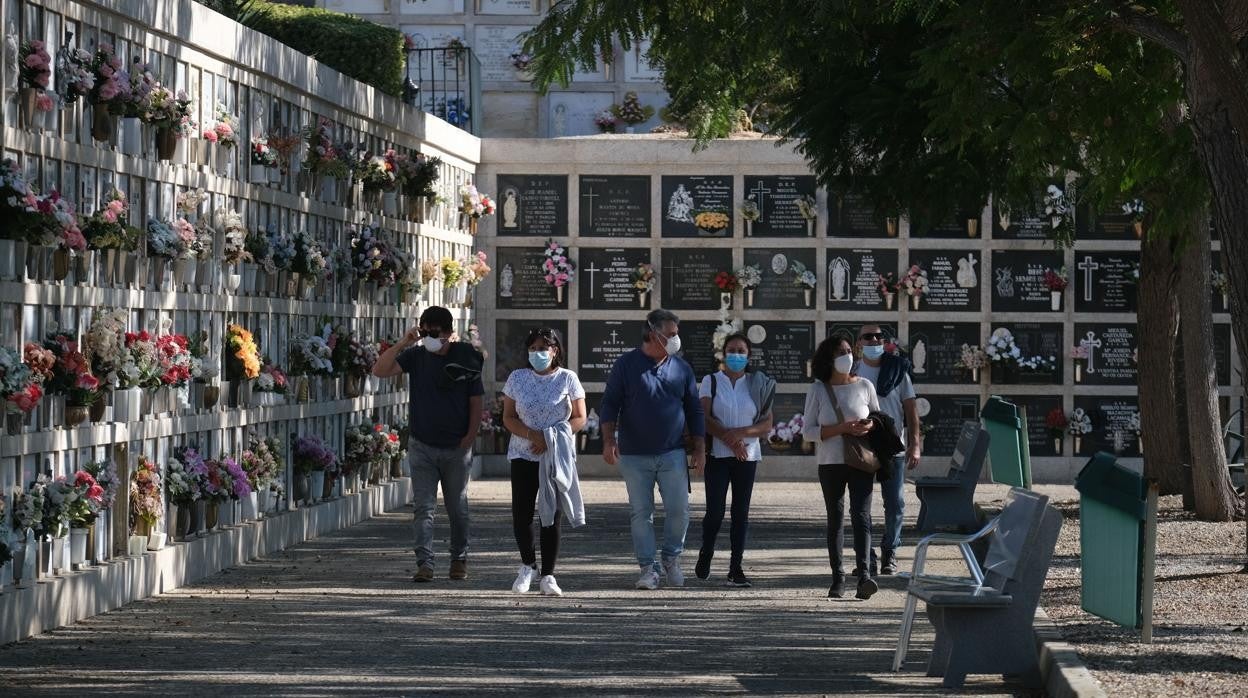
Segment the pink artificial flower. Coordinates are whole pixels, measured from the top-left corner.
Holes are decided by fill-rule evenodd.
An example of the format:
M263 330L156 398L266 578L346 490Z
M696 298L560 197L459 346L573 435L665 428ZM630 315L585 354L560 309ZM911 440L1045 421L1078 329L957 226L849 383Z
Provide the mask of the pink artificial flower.
M76 384L76 388L87 390L96 390L99 386L99 379L88 373L79 374Z
M100 87L99 92L99 96L102 101L109 101L116 97L119 91L116 83L112 80L106 80Z
M117 214L109 208L104 208L100 213L101 218L108 223L113 223L117 222Z
M107 64L102 64L99 68L99 73L102 77L107 78L111 78L114 74L114 69Z
M217 133L211 129L205 129L203 132L202 137L206 140L211 143L216 143L218 139Z
M51 97L45 93L40 93L36 98L35 104L37 109L42 112L51 112L54 107L54 103Z
M62 236L62 246L68 249L79 251L84 251L87 247L87 243L84 237L77 227L72 227L65 230Z
M234 132L231 126L227 123L223 122L216 123L215 129L220 138L227 139L234 137Z

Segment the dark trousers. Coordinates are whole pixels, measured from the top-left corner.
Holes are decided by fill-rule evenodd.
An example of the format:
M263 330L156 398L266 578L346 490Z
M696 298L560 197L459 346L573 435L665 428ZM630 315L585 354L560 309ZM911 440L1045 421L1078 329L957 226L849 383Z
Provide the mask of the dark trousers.
M843 578L843 545L844 495L847 487L849 491L850 514L853 536L853 544L857 566L863 570L867 570L867 561L871 545L871 502L874 480L872 475L844 464L825 464L819 466L819 476L827 517L827 543L831 568L835 578Z
M732 492L730 535L731 549L730 570L740 570L744 548L748 533L748 514L756 472L757 461L741 461L734 458L722 458L710 457L707 461L705 471L706 512L702 524L702 554L711 554L725 514L727 496L730 485Z
M522 561L526 565L533 566L536 561L534 541L534 517L539 486L539 466L538 462L514 458L511 462L511 479L513 526ZM553 574L558 553L560 537L560 513L556 512L554 522L550 527L540 527L541 565L540 575L544 576Z

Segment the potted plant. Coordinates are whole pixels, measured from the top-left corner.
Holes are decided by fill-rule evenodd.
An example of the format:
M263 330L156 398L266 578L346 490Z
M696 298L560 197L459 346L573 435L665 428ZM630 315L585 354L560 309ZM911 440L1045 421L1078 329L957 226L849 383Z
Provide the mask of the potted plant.
M1044 271L1043 283L1050 292L1051 306L1051 311L1060 311L1062 307L1062 299L1063 293L1068 286L1068 277L1065 267L1055 271L1051 268Z
M804 194L797 197L794 201L800 215L805 221L808 237L814 237L817 217L817 209L814 195Z
M280 174L277 169L278 165L278 154L271 146L267 138L251 138L250 156L249 179L253 184L268 184L276 179L280 179Z
M206 142L215 146L214 151L214 161L216 174L221 177L229 177L234 160L234 151L238 144L237 119L224 104L218 103L215 110L215 122L212 127L204 130L203 137Z
M142 107L141 120L155 127L155 139L157 156L160 161L168 161L173 159L179 140L188 135L191 127L191 99L181 92L175 94L167 88L157 85L151 91Z
M98 279L119 286L142 287L141 279L143 275L140 258L137 254L140 231L130 226L128 214L129 207L124 194L115 188L109 192L103 206L83 222L82 232L90 249L101 251L97 258L100 264Z
M263 510L260 499L262 491L267 498L270 484L276 476L277 460L269 448L267 440L258 438L253 434L249 440L248 448L242 451L238 463L244 475L244 479L247 485L247 493L239 498L243 505L243 520L260 520Z
M798 412L790 420L776 423L768 433L767 444L773 451L780 452L788 451L800 437L804 416Z
M164 507L162 493L162 479L159 467L141 454L130 482L130 524L129 555L142 555L149 547L149 537L155 529L156 523L164 513Z
M44 505L42 515L42 529L50 544L50 571L59 574L69 568L69 536L71 507L77 499L77 493L73 485L63 475L47 483L44 492Z
M1045 422L1048 433L1054 444L1054 449L1057 455L1062 455L1063 450L1062 443L1069 427L1070 423L1065 413L1061 407L1055 407L1046 414Z
M977 345L962 344L959 359L955 362L954 367L966 373L972 383L979 383L980 370L988 363L988 357L982 349Z
M128 381L129 375L121 373L123 368L128 368L127 363L131 358L125 343L126 326L128 321L128 314L126 310L107 307L96 308L83 339L84 353L90 362L92 373L102 382L101 391L109 391L113 405L113 421L131 421L119 396L123 381ZM93 421L103 421L103 414L98 411L92 415ZM138 399L136 395L134 420L138 419ZM96 404L104 405L103 393Z
M720 310L731 309L733 294L739 286L738 278L730 271L719 271L712 279L714 286L720 293Z
M37 40L28 40L21 44L18 57L18 101L22 124L27 128L33 128L40 98L44 98L50 107L50 98L45 94L51 78L51 58L43 41Z
M617 122L616 116L609 108L596 114L594 118L594 122L600 133L615 133Z
M571 281L575 275L576 264L568 257L566 248L552 239L547 239L544 251L544 260L542 264L543 278L546 283L555 289L558 303L563 303L563 290Z
M72 429L88 419L90 407L100 398L100 382L91 372L90 364L83 353L79 351L77 342L72 334L60 332L49 333L43 347L56 357L50 376L45 382L49 393L64 396L66 405L63 418L65 427Z
M910 297L913 310L918 310L920 306L920 298L928 288L927 272L917 265L912 265L901 277L897 285L897 291L905 294Z
M173 529L175 540L183 541L201 528L204 516L203 508L207 478L207 466L204 458L195 447L183 445L174 448L170 457L165 480L169 502L175 508Z
M1079 456L1082 449L1082 438L1092 432L1093 428L1090 415L1087 414L1083 408L1076 408L1070 416L1068 420L1069 421L1068 432L1072 435L1074 442L1074 454Z
M323 491L326 470L332 472L337 469L338 461L333 451L319 438L313 435L292 436L294 440L291 456L296 473L302 475L304 479L301 493L299 479L296 480L296 496L305 501L316 501L320 499Z
M90 473L84 470L80 470L74 473L71 483L73 494L68 507L68 514L70 530L70 553L69 562L71 566L76 567L85 563L87 559L87 544L90 531L103 507L105 490Z
M762 274L760 266L756 264L754 265L747 265L739 269L735 273L740 285L744 290L746 308L751 308L754 304L754 295L755 291L761 284L762 278Z
M758 204L752 198L744 201L738 208L738 212L745 224L745 233L746 237L751 237L753 233L753 226L761 217L761 210Z
M634 133L636 125L646 122L655 114L654 107L641 104L637 92L629 91L625 93L622 103L611 106L612 114L620 121L626 124L625 133Z
M812 296L817 283L817 278L814 272L806 268L804 264L796 260L791 260L790 267L793 277L792 283L795 286L802 289L804 294L804 305L809 308L812 304Z
M1134 234L1136 238L1141 238L1143 233L1143 223L1146 211L1144 202L1141 199L1137 198L1130 201L1123 203L1121 208L1124 214L1130 218Z

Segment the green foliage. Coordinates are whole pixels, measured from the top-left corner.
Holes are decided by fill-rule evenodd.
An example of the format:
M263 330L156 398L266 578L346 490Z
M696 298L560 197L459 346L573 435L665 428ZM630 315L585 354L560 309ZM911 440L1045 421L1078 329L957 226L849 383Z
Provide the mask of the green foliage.
M405 59L403 34L395 28L386 27L351 16L326 10L250 0L211 0L205 4L229 16L236 12L239 21L349 76L396 96L401 93Z

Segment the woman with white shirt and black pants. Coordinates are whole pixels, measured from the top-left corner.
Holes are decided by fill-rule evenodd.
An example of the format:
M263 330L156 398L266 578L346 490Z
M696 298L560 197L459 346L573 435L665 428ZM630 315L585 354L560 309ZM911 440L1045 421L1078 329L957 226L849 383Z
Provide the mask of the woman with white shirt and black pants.
M827 595L835 599L844 595L843 541L844 495L848 487L854 551L859 572L855 597L866 600L879 589L870 574L868 560L871 544L871 499L874 475L848 466L844 453L844 435L865 436L873 425L867 418L870 412L879 410L878 398L870 381L850 374L854 363L852 341L847 337L835 336L824 340L818 347L812 360L812 372L817 381L810 386L805 401L803 439L817 443L816 453L827 518L827 543L834 580ZM829 391L834 392L843 420L839 419Z
M733 334L726 338L724 344L724 369L703 378L699 390L708 434L713 438L705 468L706 512L702 524L703 539L695 569L698 579L708 579L717 536L723 521L728 490L732 489L731 525L730 530L731 554L727 581L730 586L748 587L752 584L744 574L742 560L748 529L748 514L757 465L761 458L759 438L771 430L775 381L761 373L748 368L752 346L745 334Z

